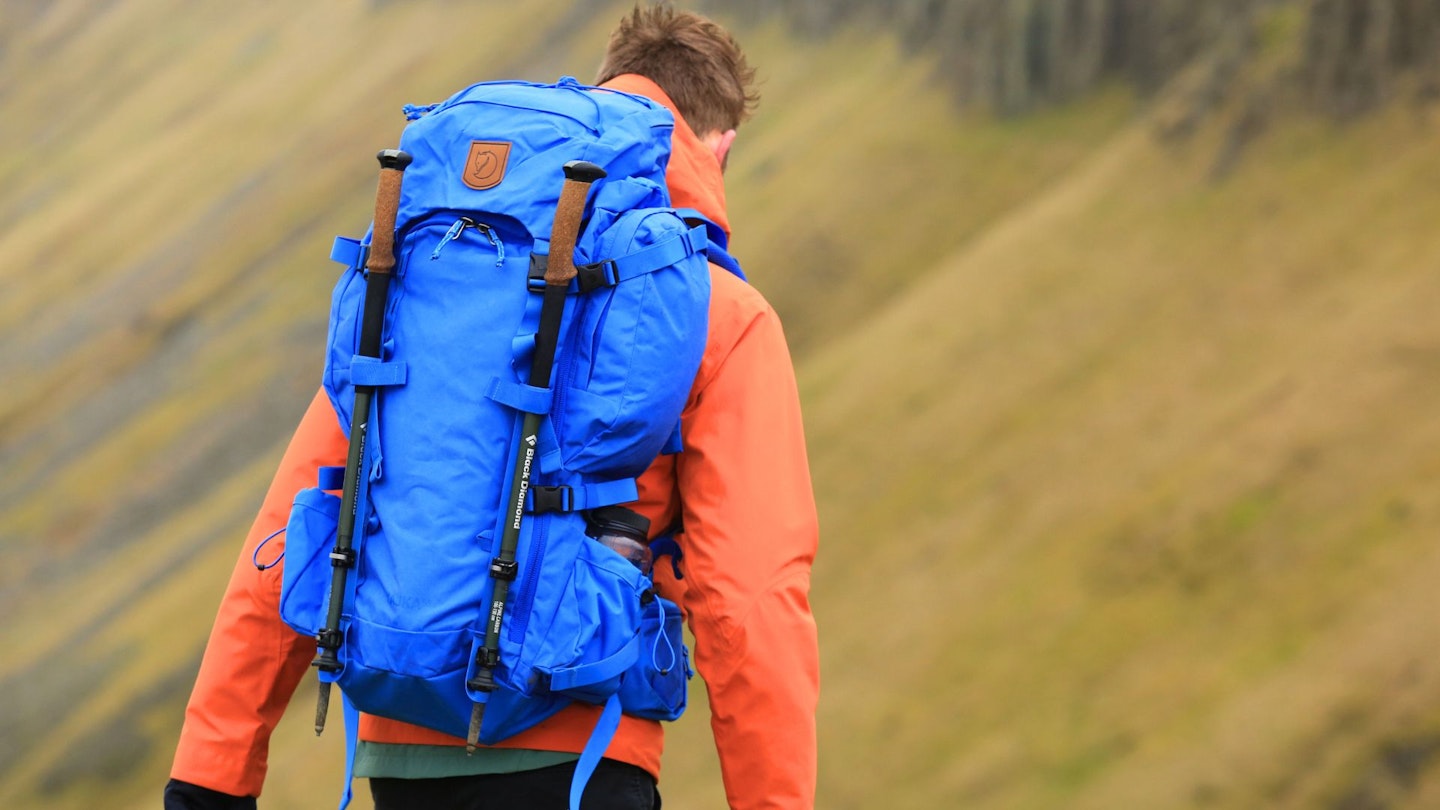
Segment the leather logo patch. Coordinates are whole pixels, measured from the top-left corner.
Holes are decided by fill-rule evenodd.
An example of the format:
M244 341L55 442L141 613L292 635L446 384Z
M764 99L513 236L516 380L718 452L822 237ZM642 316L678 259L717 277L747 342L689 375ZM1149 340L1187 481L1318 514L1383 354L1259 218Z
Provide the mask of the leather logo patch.
M476 190L486 190L499 185L503 180L512 143L496 141L472 141L462 180L467 186Z

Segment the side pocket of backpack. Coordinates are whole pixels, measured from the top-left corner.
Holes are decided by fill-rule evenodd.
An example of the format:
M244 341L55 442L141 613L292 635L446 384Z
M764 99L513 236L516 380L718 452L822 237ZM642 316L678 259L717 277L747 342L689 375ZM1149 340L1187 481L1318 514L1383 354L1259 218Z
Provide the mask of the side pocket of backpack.
M693 252L694 242L687 224L669 208L626 211L613 225L614 244L607 235L602 246L618 252L612 259L621 280L612 286L592 290L575 326L575 357L567 359L579 370L565 395L565 408L557 425L565 469L603 480L639 476L665 447L686 403L707 342L710 277L704 254Z
M543 628L533 622L527 634L524 656L543 677L549 692L591 703L602 703L620 688L622 675L635 665L641 654L639 631L642 621L641 595L648 580L626 558L583 535L574 536L573 570L557 595L561 598L554 609L537 607L553 617Z
M331 570L329 553L335 542L341 498L317 488L308 488L297 493L285 533L286 544L279 609L282 620L299 633L314 636L326 621Z
M693 675L683 637L683 622L678 606L669 600L656 596L644 606L640 636L640 658L623 676L619 694L622 708L625 713L654 720L671 721L679 718L686 709L689 678Z

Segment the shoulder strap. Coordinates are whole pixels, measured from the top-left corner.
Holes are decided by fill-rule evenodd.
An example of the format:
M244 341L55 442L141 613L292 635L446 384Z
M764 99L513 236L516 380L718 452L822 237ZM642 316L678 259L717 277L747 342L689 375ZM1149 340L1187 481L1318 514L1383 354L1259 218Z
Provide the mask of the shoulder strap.
M728 236L723 229L695 209L677 209L677 213L691 226L705 225L707 239L706 254L709 261L724 268L742 280L749 282L737 260L728 253Z

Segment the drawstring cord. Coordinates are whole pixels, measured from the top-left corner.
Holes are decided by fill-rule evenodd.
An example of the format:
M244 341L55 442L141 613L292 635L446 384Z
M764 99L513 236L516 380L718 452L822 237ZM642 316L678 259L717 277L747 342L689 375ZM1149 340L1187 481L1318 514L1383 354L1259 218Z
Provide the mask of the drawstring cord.
M279 555L267 563L263 563L259 562L259 556L260 552L272 539L285 532L288 527L282 527L269 535L258 544L252 555L252 562L258 571L265 571L278 565L285 555L285 551L283 549Z
M660 610L660 631L656 634L656 638L652 645L652 664L661 675L666 675L678 663L674 647L671 643L665 630L666 620L666 613L663 600L657 599L656 603ZM663 640L669 660L668 666L661 666L658 657L660 644Z

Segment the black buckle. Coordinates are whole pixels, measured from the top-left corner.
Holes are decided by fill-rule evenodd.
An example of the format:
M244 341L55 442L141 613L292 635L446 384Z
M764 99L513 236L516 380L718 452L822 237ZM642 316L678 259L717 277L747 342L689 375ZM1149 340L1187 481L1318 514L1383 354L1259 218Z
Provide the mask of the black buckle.
M541 514L555 512L568 512L573 511L573 492L570 486L563 485L557 486L533 486L531 490L533 500L531 512L535 514Z
M618 279L618 270L613 259L600 262L576 266L577 275L575 282L580 293L587 293L596 288L614 286ZM531 292L543 292L546 286L545 277L548 264L548 255L531 253L527 284Z
M600 287L614 286L618 274L613 259L595 263L577 266L577 283L580 292L585 293Z
M492 561L490 569L490 574L493 579L511 582L517 578L518 572L518 562L514 560L507 560L496 559Z
M543 254L531 253L527 283L528 289L532 292L543 292L545 287L545 275L547 267L548 257Z
M332 567L349 569L355 567L356 557L356 551L352 548L342 549L336 546L329 555Z

